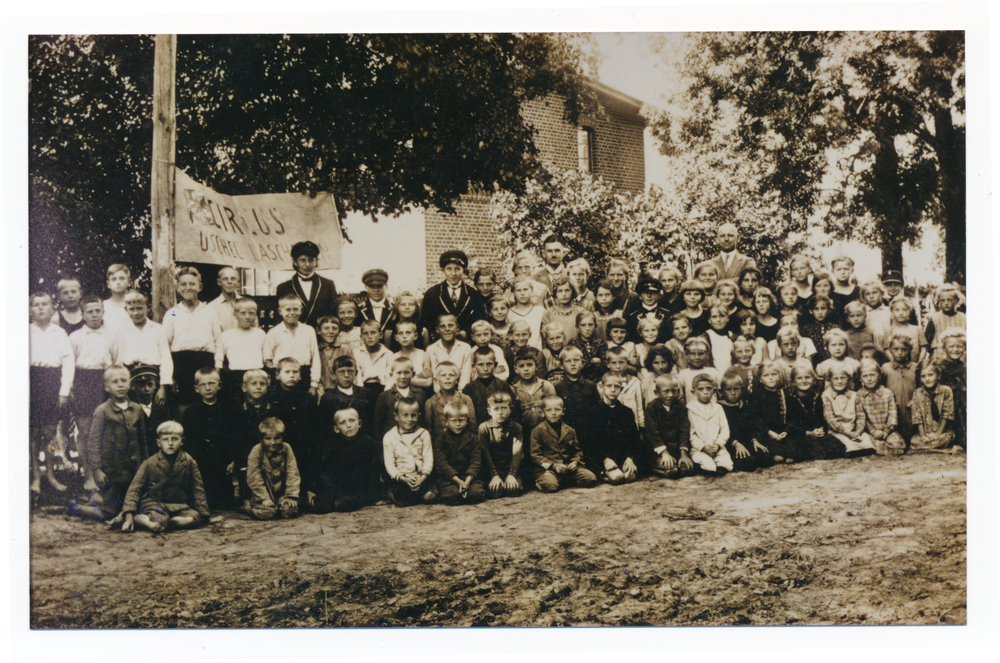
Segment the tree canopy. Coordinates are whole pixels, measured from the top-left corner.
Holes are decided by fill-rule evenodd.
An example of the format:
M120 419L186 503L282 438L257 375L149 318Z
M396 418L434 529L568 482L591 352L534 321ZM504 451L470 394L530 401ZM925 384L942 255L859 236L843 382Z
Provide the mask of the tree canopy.
M762 32L758 33L703 33L689 37L680 73L683 84L673 101L679 112L656 114L650 122L664 152L677 160L683 180L679 188L686 210L696 219L735 220L752 243L782 242L801 236L814 216L821 218L825 230L837 237L859 239L883 250L883 269L902 269L902 244L919 241L921 221L939 224L946 232L947 279L964 280L965 229L964 120L964 36L955 32L893 32L837 33Z
M519 117L520 102L552 93L563 95L571 122L590 99L578 73L579 49L559 35L179 35L177 69L177 165L198 180L226 194L304 191L333 192L340 212L393 215L428 204L447 211L469 188L520 191L538 167L532 129ZM29 113L32 283L52 283L57 274L78 270L85 280L94 273L90 263L124 262L141 272L149 239L149 200L153 39L147 36L35 37L29 40ZM101 291L101 275L84 284L89 291Z

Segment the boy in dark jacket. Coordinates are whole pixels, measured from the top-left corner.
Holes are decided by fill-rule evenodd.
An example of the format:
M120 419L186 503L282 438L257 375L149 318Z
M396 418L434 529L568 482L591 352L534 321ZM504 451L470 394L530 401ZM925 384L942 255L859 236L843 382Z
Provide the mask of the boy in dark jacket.
M682 384L677 376L670 374L664 374L656 377L655 382L656 399L647 406L645 412L645 433L647 446L654 457L652 472L661 477L676 479L691 474L694 466L690 456L690 441L688 412L681 398Z
M466 405L458 403L450 403L445 406L446 429L433 440L434 472L436 476L440 501L445 504L454 505L480 503L485 497L485 490L480 475L482 464L482 450L477 432L469 426L469 412Z
M321 513L353 511L376 503L379 498L379 479L383 466L383 452L381 443L361 431L360 416L354 408L338 409L333 416L333 433L319 452L316 470L305 477L309 504L315 512Z
M593 487L597 482L597 477L583 465L583 453L577 438L576 431L563 421L563 399L558 396L550 396L543 399L543 411L545 419L531 431L531 453L535 483L538 490L542 492L555 492L565 486Z
M523 433L521 425L511 419L512 398L506 392L495 392L488 399L490 420L480 425L478 429L479 438L483 453L483 477L490 476L487 488L487 497L494 498L504 496L519 496L523 491L523 484L519 474L523 456Z
M730 432L730 438L726 446L734 465L734 471L750 471L771 464L771 458L768 449L754 437L754 418L750 407L743 397L744 384L741 376L733 366L722 377L719 402L725 412Z
M181 451L184 435L184 428L175 421L168 421L159 425L157 431L157 443L160 451L143 462L129 487L121 513L110 523L109 527L120 525L123 532L131 532L136 524L154 533L160 532L168 528L189 528L197 526L210 515L200 473L196 461L188 454Z
M617 485L637 480L639 473L638 465L645 455L633 412L617 401L622 391L623 379L608 371L601 379L598 388L602 400L594 410L591 417L592 427L589 446L587 450L588 462L592 470L610 484Z

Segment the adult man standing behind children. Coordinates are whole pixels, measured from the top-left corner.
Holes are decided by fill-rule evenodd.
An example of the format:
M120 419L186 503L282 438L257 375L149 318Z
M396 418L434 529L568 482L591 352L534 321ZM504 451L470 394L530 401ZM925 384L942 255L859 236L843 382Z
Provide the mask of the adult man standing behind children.
M276 295L279 299L288 294L295 294L302 302L301 322L315 328L320 317L336 315L338 298L336 287L333 281L322 277L315 273L319 265L319 247L311 241L297 242L292 246L291 253L295 274L292 279L277 285Z
M560 236L551 233L542 240L542 255L544 264L542 269L532 275L533 279L545 285L550 295L553 291L552 286L553 280L558 276L566 273L565 267L563 263L567 250Z
M468 257L462 250L449 250L441 254L439 264L444 276L444 281L428 288L424 296L421 308L421 327L432 331L432 341L438 338L437 328L440 316L448 314L454 316L458 329L458 333L461 338L468 338L468 327L474 320L477 312L480 308L481 294L464 281L468 267Z
M737 251L737 246L740 236L736 226L730 223L725 223L718 228L716 239L716 243L721 252L709 262L716 267L720 280L730 279L734 280L738 278L743 270L749 268L756 268L755 260Z

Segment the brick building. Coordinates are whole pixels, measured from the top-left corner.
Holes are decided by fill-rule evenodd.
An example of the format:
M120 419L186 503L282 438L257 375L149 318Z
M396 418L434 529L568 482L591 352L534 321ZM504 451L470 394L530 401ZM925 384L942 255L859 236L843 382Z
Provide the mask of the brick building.
M591 79L588 83L594 91L603 112L580 116L579 126L573 126L563 118L563 98L555 95L526 103L522 109L523 118L537 130L535 140L541 162L557 169L577 168L588 171L614 183L617 188L639 192L645 188L644 121L639 112L643 102ZM424 229L427 284L440 281L438 262L441 253L450 248L462 248L481 265L497 266L497 248L496 237L489 211L490 194L468 194L456 203L454 216L433 209L424 211Z

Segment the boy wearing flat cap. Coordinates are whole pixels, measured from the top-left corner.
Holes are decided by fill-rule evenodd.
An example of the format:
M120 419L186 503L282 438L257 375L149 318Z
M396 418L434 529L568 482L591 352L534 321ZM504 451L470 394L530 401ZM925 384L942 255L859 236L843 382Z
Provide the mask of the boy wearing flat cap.
M481 296L478 291L464 281L468 266L468 256L461 250L449 250L441 254L439 264L444 276L444 281L429 288L424 295L421 318L422 326L431 332L431 341L436 340L437 334L438 318L444 314L454 315L460 330L459 338L466 341L469 337L469 327L476 318L476 313L479 309Z
M373 320L379 323L379 329L383 344L388 346L395 329L396 317L390 301L385 295L388 276L384 270L376 268L364 272L362 279L366 292L366 296L360 307L361 320Z
M278 285L276 294L279 301L284 294L292 293L298 296L303 303L301 316L299 321L316 328L319 318L336 315L338 297L334 281L322 277L315 273L318 267L319 247L310 240L294 244L291 249L291 255L295 272L293 278Z

